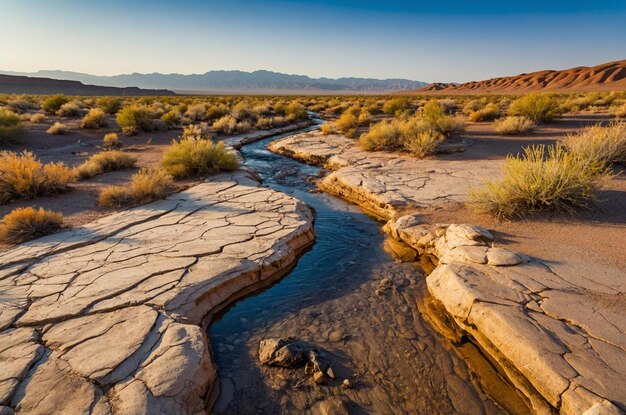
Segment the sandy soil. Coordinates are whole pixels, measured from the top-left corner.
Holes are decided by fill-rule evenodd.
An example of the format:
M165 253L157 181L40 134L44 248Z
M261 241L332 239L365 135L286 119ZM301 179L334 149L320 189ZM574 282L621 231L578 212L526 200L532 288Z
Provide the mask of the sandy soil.
M536 256L546 261L571 261L575 263L583 257L590 261L617 267L626 271L626 245L622 242L626 236L626 175L622 172L615 178L607 182L599 194L601 203L592 210L579 212L574 215L548 213L520 219L499 221L487 215L477 213L460 204L449 204L441 207L422 210L426 221L445 223L471 223L497 230L497 236L500 243L512 249ZM564 117L538 129L535 133L526 136L512 137L499 136L493 130L491 123L480 123L470 124L464 138L471 144L466 152L436 156L439 158L459 159L471 161L478 159L500 159L511 153L516 154L525 146L532 144L550 144L586 125L599 122L607 122L611 119L605 115L591 114L582 114ZM615 165L615 170L619 172L626 170L624 166Z

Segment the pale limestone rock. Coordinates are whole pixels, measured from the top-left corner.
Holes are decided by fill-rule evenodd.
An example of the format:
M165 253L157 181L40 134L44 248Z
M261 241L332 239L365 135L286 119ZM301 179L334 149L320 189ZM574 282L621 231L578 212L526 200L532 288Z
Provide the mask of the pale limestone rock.
M204 183L160 201L119 213L80 228L45 237L0 253L0 339L0 403L2 410L28 414L96 414L179 413L200 414L206 411L205 399L218 379L203 327L224 304L252 289L271 282L296 260L298 253L313 242L313 213L306 205L282 193L259 187L253 176L244 171L216 175Z

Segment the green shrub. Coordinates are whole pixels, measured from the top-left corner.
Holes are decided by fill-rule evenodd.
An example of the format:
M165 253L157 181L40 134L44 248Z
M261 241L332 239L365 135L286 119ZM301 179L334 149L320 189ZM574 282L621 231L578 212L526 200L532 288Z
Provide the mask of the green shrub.
M598 162L606 164L616 162L626 163L626 122L614 122L605 127L597 125L586 128L573 135L570 135L565 138L564 143L570 151L585 160Z
M74 179L74 174L64 163L55 163L43 164L30 152L25 152L18 154L12 152L2 151L0 155L0 205L15 199L28 199L60 193L69 189L69 185Z
M384 120L372 126L368 132L359 137L359 143L362 149L368 151L391 150L397 149L401 147L403 142L403 135L400 120Z
M403 147L413 155L420 158L435 153L439 144L444 141L445 138L443 134L434 130L429 129L412 134L405 135L403 141Z
M439 132L446 136L464 131L465 127L465 124L462 119L445 114L444 109L441 103L435 100L430 100L421 108L417 116L427 124L429 128Z
M544 210L567 211L572 212L576 209L589 207L595 200L594 192L603 179L611 175L602 163L586 160L567 150L561 144L547 148L543 145L524 148L523 156L508 156L503 167L503 178L487 181L484 186L470 189L470 203L475 209L500 217L522 216L528 213Z
M160 169L143 169L132 176L130 186L109 186L104 188L99 195L99 205L104 206L113 206L120 207L135 204L143 204L167 197L173 191L174 186L172 177Z
M105 113L100 109L96 108L92 108L82 120L81 123L81 128L90 129L96 129L101 127L105 125L106 123Z
M15 209L3 217L0 227L0 241L15 244L24 242L56 232L62 226L63 220L63 214L40 208L37 210L31 207L25 207Z
M20 137L24 134L25 130L22 125L20 117L16 114L10 111L0 107L0 144L7 143L13 143L18 142Z
M237 169L238 165L236 155L227 148L223 142L213 143L212 141L200 138L192 137L182 138L178 140L175 140L170 148L164 152L161 164L165 172L176 178L180 178L197 175L204 176L222 171L231 171Z
M512 102L508 110L509 115L526 117L536 123L540 123L550 121L560 113L558 100L554 96L547 94L531 93Z
M353 137L356 129L359 123L358 117L354 113L353 111L347 110L334 122L335 126L340 132L349 137Z
M44 99L41 105L42 110L48 114L54 114L60 109L62 105L66 104L70 100L62 94L53 95L48 97Z
M494 121L494 129L497 133L507 135L516 135L531 131L536 125L535 122L525 117L519 116L511 116Z
M120 99L113 97L104 97L97 100L97 106L103 111L107 114L114 115L118 112L121 107L122 103Z
M293 102L286 106L285 115L289 121L295 122L296 121L300 121L308 119L308 115L305 107L297 102Z
M136 107L129 106L118 111L116 117L116 121L118 125L122 130L123 134L128 135L137 134L140 130L147 132L152 131L154 127L153 117L151 111L145 107L140 106Z
M125 169L134 167L137 160L135 157L121 151L103 151L93 155L86 161L75 168L76 175L81 179L86 179L107 172Z

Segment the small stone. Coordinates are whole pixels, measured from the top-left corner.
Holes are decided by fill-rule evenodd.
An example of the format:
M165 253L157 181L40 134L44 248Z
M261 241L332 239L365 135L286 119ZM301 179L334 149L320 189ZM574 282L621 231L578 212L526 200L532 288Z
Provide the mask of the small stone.
M333 342L337 342L342 340L343 338L344 337L342 332L338 330L333 330L329 335L329 340Z
M352 384L348 378L344 379L341 386L345 389L351 389L353 385Z
M332 379L336 379L336 377L333 370L331 366L329 366L326 370L325 372L328 377Z
M318 371L313 374L313 381L317 384L322 384L326 383L325 375L323 372L319 371Z

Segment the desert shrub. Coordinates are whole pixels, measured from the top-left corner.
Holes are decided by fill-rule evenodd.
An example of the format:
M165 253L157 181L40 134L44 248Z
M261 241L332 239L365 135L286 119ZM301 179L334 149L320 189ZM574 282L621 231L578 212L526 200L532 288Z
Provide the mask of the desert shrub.
M67 125L64 124L59 122L55 122L46 132L52 135L62 135L67 134L69 130L67 126Z
M409 104L406 98L399 97L397 98L389 99L383 104L382 111L386 114L393 115L402 111L408 108Z
M45 119L45 115L40 113L35 113L30 116L30 121L33 123L43 123Z
M184 128L183 131L182 138L210 139L211 138L209 129L205 122L197 125L190 125Z
M174 186L172 177L160 169L142 169L132 176L130 186L109 186L103 189L99 195L99 205L104 206L112 206L121 207L126 205L147 203L167 197L173 190Z
M119 137L117 133L109 133L104 136L103 141L103 147L107 149L118 149L122 147L123 147L123 143L119 141Z
M238 166L238 162L235 154L226 147L223 142L215 143L209 140L193 137L188 137L173 141L171 147L164 152L161 164L165 172L176 178L186 177L195 175L204 176L222 171L230 171L235 170Z
M234 117L230 115L226 115L221 118L215 121L212 126L215 131L221 133L230 134L241 133L249 131L253 126L247 121L239 121Z
M421 108L417 116L427 124L429 128L437 131L446 136L464 131L465 127L465 123L461 118L448 115L445 114L443 106L438 101L430 100Z
M358 115L358 125L369 125L372 120L373 116L371 112L367 109L363 108Z
M140 130L148 132L153 130L154 126L152 113L145 107L140 106L136 107L129 106L118 111L116 117L116 121L118 125L122 130L123 134L128 135L132 135L138 133Z
M469 121L475 122L479 122L490 121L495 120L498 116L500 112L499 107L495 104L489 102L484 108L471 112L468 117Z
M121 151L103 151L93 155L86 161L75 168L76 175L81 179L85 179L107 172L125 169L134 167L137 160L135 157Z
M179 125L182 119L182 116L180 112L176 109L172 109L166 113L161 116L161 120L167 124L165 125L171 126L175 126Z
M617 162L626 163L626 123L622 122L614 122L605 127L597 125L586 128L573 135L570 135L565 138L564 143L570 151L576 154L585 160L603 163L608 163Z
M525 117L521 116L510 116L494 121L494 129L497 133L507 135L516 135L521 134L527 132L531 130L536 126L535 122Z
M18 154L12 152L2 151L0 155L0 204L16 199L26 199L60 193L68 189L70 183L75 179L72 171L62 163L42 164L31 152L25 152Z
M615 111L615 116L618 118L626 118L626 104L623 105Z
M73 117L78 116L81 114L82 110L80 106L75 102L68 102L64 104L56 111L57 116L58 115L64 117Z
M445 137L442 133L431 129L425 130L412 134L403 136L403 147L413 155L420 158L435 153L439 144L444 141Z
M227 106L223 104L217 104L219 105L214 105L208 108L207 113L207 120L215 120L220 118L228 114L229 114L229 110Z
M400 120L384 120L372 126L368 132L359 137L359 143L362 149L367 151L388 150L392 150L402 147L403 137Z
M31 207L25 207L15 209L3 217L0 227L0 241L7 243L20 243L56 232L62 226L63 220L63 214L40 208L37 210Z
M337 130L349 137L353 137L356 129L359 123L357 115L355 115L353 111L346 110L334 123Z
M443 107L444 113L448 114L452 114L456 112L458 106L455 100L453 99L447 98L443 98L445 99L440 99L438 100L439 104Z
M22 135L23 135L25 131L22 125L20 117L16 114L11 111L7 110L3 108L0 108L0 144L5 143L13 142L17 142Z
M107 114L114 115L118 112L121 107L122 103L120 99L113 97L104 97L97 100L97 106L103 111Z
M62 94L60 94L50 96L43 100L41 107L44 112L48 114L54 114L60 109L62 105L66 104L70 100Z
M559 115L559 102L554 96L546 94L530 93L512 102L508 110L509 115L525 117L537 123L547 122Z
M296 121L300 121L308 119L308 115L305 107L297 102L292 102L286 106L284 114L288 120L293 122Z
M12 111L18 113L23 113L36 108L35 104L27 99L22 97L16 97L7 101L7 107Z
M474 99L469 101L465 104L463 108L463 112L467 115L469 115L474 112L478 111L484 108L486 103L482 100L476 99Z
M323 124L320 127L321 132L325 135L329 135L332 134L337 133L337 129L334 123L331 122L327 122Z
M92 129L96 129L101 127L105 125L106 123L105 113L100 109L96 108L92 108L82 120L81 123L81 128Z
M568 211L572 213L575 209L589 207L595 200L594 193L600 182L610 174L602 163L586 160L573 153L566 150L564 146L558 144L547 148L543 145L526 147L522 156L508 156L503 167L503 177L498 180L487 181L484 186L470 189L470 203L475 209L499 217L522 216L527 213L544 210Z
M187 110L184 114L184 118L192 122L197 121L202 121L206 119L206 108L204 104L200 103L189 106Z

